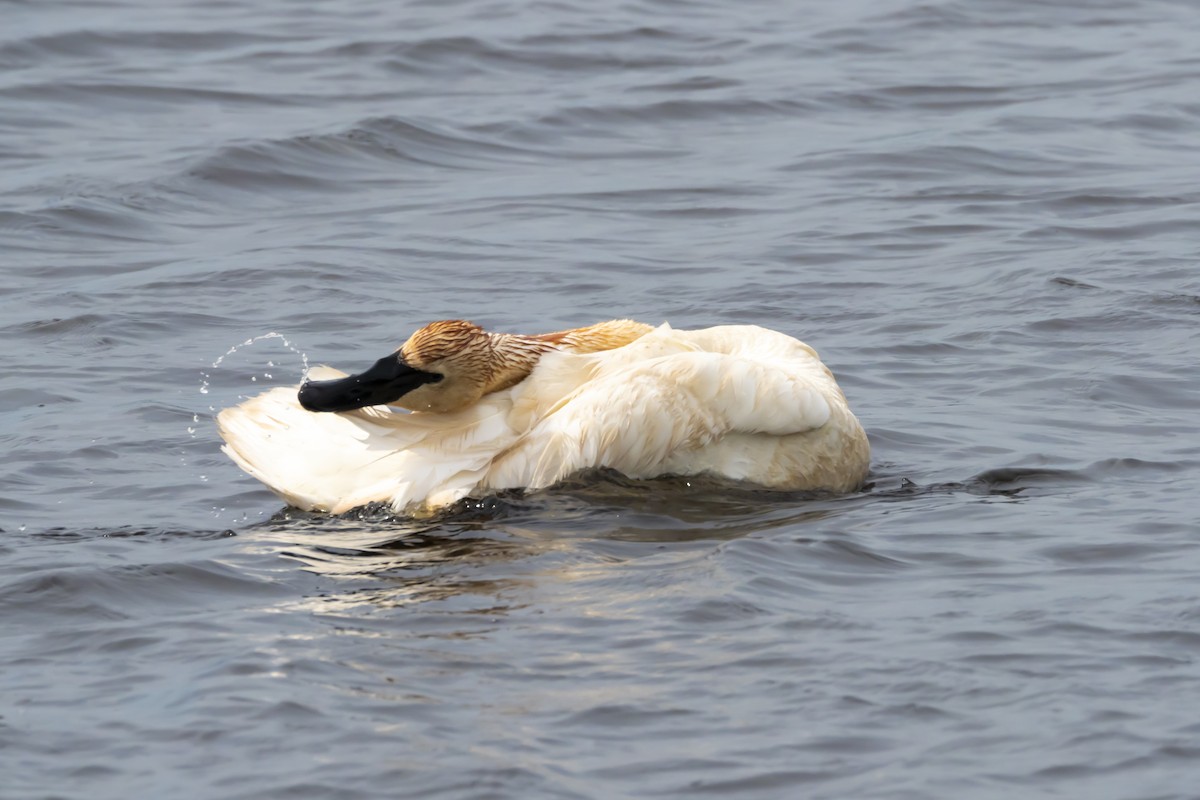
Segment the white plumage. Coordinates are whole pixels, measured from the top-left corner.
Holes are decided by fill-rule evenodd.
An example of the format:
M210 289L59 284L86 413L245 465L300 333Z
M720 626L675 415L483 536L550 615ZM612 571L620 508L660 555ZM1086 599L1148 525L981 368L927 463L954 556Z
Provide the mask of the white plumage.
M778 489L849 491L861 485L868 471L870 446L832 376L809 346L783 334L754 326L727 326L683 332L663 324L621 346L596 352L570 352L573 340L560 334L529 338L555 342L531 356L527 377L506 388L487 393L462 409L444 412L401 411L382 405L339 413L316 413L300 407L295 387L273 389L217 415L226 454L295 507L339 513L371 502L385 502L398 511L439 508L465 497L502 489L547 487L585 469L609 468L634 478L707 473ZM328 368L319 378L344 375ZM407 345L404 353L412 363L415 353Z

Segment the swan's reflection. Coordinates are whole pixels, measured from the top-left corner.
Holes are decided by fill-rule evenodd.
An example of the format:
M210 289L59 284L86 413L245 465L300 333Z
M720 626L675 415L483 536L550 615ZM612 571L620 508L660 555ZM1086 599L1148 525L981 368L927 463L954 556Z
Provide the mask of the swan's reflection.
M387 607L453 599L456 610L500 614L520 603L530 585L550 578L565 582L650 556L683 560L704 558L724 541L788 526L812 523L836 513L844 499L789 495L721 482L675 478L635 481L611 474L593 474L575 479L550 490L526 494L516 492L462 503L434 517L419 519L394 515L387 508L369 507L339 517L286 509L243 533L245 544L261 551L272 551L300 565L305 572L336 580L325 585L318 602L324 610L367 603Z
M408 633L446 637L484 635L490 622L523 608L655 603L643 566L678 592L720 593L721 580L737 581L711 556L728 542L749 536L785 539L813 549L810 559L828 559L833 570L820 573L835 582L840 570L858 573L862 553L903 562L903 554L879 543L857 541L855 518L864 510L872 520L871 505L927 501L930 496L969 495L981 502L1015 502L1034 479L1054 485L1057 477L985 473L962 482L918 484L885 463L862 492L838 496L787 494L719 481L677 478L637 481L606 473L583 475L549 490L529 493L514 492L465 502L426 519L398 516L385 507L364 508L338 517L287 509L238 535L245 550L270 557L255 562L297 586L289 607L326 615L339 627L358 629L374 612L421 604L425 613L405 616ZM800 573L795 580L819 584L829 581ZM753 562L752 550L739 547L740 558ZM861 556L847 567L847 551Z
M303 603L315 611L334 612L365 604L388 607L460 597L474 597L471 610L503 613L509 605L497 599L522 583L500 565L533 557L555 546L553 542L528 541L482 529L481 523L466 519L456 521L444 518L421 520L399 517L381 508L366 508L341 516L318 515L286 508L243 534L247 545L262 552L275 552L307 572L334 581L323 581L321 591Z

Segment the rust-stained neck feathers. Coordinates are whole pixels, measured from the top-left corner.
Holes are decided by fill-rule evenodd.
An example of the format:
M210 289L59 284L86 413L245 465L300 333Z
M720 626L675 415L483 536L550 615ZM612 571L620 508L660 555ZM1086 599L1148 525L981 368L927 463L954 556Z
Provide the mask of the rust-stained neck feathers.
M443 376L443 380L419 387L393 402L397 406L417 411L440 412L454 411L470 405L485 395L511 387L526 378L546 352L557 350L584 354L609 350L629 344L652 330L651 326L625 319L598 323L587 327L537 335L491 333L470 322L462 320L445 320L432 323L415 332L400 349L400 356L413 368Z

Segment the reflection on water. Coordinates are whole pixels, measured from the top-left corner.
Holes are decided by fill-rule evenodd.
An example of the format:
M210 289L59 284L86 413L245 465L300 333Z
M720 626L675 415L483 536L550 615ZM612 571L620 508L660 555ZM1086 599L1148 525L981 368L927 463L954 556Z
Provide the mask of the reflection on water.
M1081 478L1067 470L993 470L962 482L920 485L899 476L878 473L862 492L842 496L774 492L721 480L691 477L635 481L607 471L580 475L553 489L528 493L516 492L465 501L432 516L416 518L396 514L384 506L367 507L337 516L287 509L239 533L239 544L258 553L277 553L312 574L337 579L303 604L326 613L365 604L387 607L460 598L456 611L487 614L507 612L520 592L543 580L570 581L647 557L689 560L702 558L725 542L751 535L765 537L778 530L832 529L822 538L802 537L796 540L819 545L812 557L837 569L858 570L863 563L902 563L866 544L850 541L837 532L836 518L869 504L914 501L933 495L964 495L1016 500L1032 485L1069 484Z
M461 503L432 517L416 519L397 515L383 507L369 507L335 517L287 509L239 534L239 543L255 552L276 552L312 573L337 580L306 604L324 611L368 603L387 607L461 597L456 609L472 608L481 613L503 613L516 591L539 580L574 581L597 569L614 568L640 558L663 555L662 546L672 544L672 558L699 558L725 540L817 520L835 513L841 498L815 500L711 481L672 478L638 482L611 473L580 476L561 487L527 494L516 492Z

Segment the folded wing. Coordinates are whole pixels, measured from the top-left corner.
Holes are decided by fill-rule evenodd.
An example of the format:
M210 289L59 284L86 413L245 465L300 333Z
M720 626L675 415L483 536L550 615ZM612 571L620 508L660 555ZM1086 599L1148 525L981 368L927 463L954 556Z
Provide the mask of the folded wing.
M555 403L528 415L535 418L528 431L495 458L484 480L487 488L545 487L583 469L612 468L634 478L663 474L664 464L681 463L679 454L698 453L732 433L780 437L821 428L830 417L825 382L831 380L810 349L782 335L776 349L760 347L756 356L709 351L720 341L695 342L688 332L676 332L664 327L622 350L590 356L559 354L547 358L521 390L534 394L532 400L516 392L513 409L518 413L536 400L539 387L559 382L578 386ZM558 373L587 373L587 380L558 381ZM703 461L692 463L692 471L703 471ZM734 340L744 343L745 330Z

